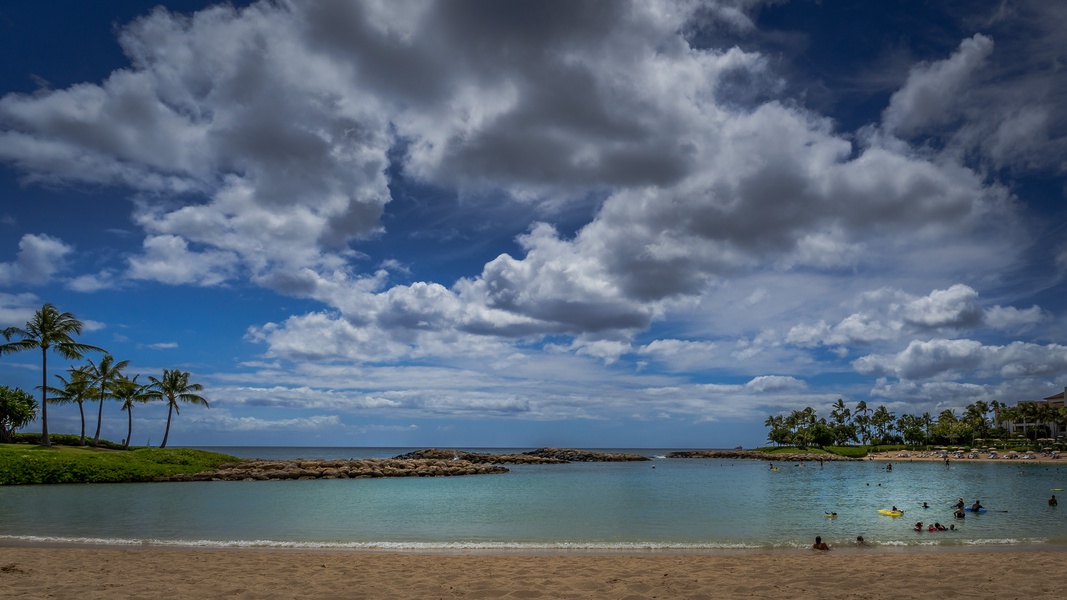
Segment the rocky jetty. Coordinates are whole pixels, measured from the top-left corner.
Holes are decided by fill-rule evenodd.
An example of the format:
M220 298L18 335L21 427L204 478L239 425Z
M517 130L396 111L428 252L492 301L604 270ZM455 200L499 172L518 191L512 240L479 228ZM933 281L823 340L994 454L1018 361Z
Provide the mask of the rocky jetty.
M181 474L168 477L157 478L156 481L240 481L265 480L350 479L388 477L434 477L507 473L508 468L489 464L477 464L466 460L413 458L405 459L298 460L265 460L257 459L225 464L214 470L191 474Z
M792 453L771 453L748 450L694 450L692 451L679 451L668 453L666 458L702 458L725 459L753 459L787 463L791 462L814 461L858 461L863 459L846 457L834 454Z
M502 454L478 453L444 449L424 449L397 456L396 459L407 460L412 459L463 460L478 464L561 464L573 462L613 462L648 461L647 457L635 454L603 453L572 449L550 448L540 448L532 451L515 454Z

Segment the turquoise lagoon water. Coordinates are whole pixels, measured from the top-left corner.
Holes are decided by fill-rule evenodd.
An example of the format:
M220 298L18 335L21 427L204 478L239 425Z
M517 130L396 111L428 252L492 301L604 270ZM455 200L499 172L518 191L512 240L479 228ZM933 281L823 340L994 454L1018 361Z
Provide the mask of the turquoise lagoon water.
M514 466L503 475L433 478L30 486L0 487L0 541L176 545L412 549L745 549L803 548L817 535L842 547L860 535L876 546L1067 545L1067 505L1051 509L1046 502L1053 489L1067 487L1067 465L1013 462L895 462L890 473L881 462L779 463L775 472L763 461L661 458L668 450L605 449L640 453L656 458L649 462ZM390 457L411 450L407 448L226 448L212 449L244 457L279 458L351 458ZM969 504L979 497L990 512L954 521L949 505L962 495ZM911 527L918 521L957 525L956 532L914 532ZM893 506L906 510L901 518L882 517L876 510Z

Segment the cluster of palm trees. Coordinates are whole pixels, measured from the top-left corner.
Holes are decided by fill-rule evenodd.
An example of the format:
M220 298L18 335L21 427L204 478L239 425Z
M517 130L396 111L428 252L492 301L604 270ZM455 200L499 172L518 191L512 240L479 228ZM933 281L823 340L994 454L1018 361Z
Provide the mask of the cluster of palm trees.
M935 419L928 412L921 415L903 414L898 417L882 404L873 410L863 401L858 402L853 410L841 398L832 407L829 419L819 417L813 409L794 410L789 415L770 415L763 424L769 428L768 440L776 445L807 446L847 445L857 443L865 445L898 443L917 444L954 444L971 443L977 439L1007 438L1009 433L1003 423L1022 423L1025 437L1030 434L1036 442L1038 435L1047 435L1049 424L1067 422L1067 408L1051 406L1044 402L1022 402L1010 407L998 401L977 401L966 406L962 415L958 416L951 410L943 410Z
M40 414L42 425L41 445L50 446L47 412L48 404L77 403L81 417L81 444L86 444L84 402L99 402L96 430L92 443L98 445L103 415L103 405L106 400L118 400L128 416L128 432L123 446L128 449L132 433L132 410L135 404L158 400L167 401L168 413L165 433L160 448L166 448L172 416L179 412L178 402L208 406L207 400L196 393L204 389L200 383L190 383L188 372L165 369L160 379L149 375L147 383L138 383L139 375L128 376L124 371L129 365L129 360L117 361L103 349L74 341L74 336L82 334L83 324L70 312L60 312L54 305L45 303L24 328L9 327L1 332L7 342L0 344L0 355L30 350L40 350L42 357L42 376ZM100 352L104 355L96 362L88 359L87 364L69 368L66 376L56 375L59 385L48 386L47 359L50 350L69 360L81 360L88 352ZM12 337L22 338L10 342Z

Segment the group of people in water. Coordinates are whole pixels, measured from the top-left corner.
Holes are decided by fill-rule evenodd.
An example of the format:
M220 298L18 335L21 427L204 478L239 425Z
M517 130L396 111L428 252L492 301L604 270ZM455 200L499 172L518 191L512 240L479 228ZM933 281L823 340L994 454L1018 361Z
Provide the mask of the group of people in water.
M950 523L950 527L946 527L938 522L936 522L927 526L926 531L955 531L955 525ZM923 531L924 522L918 521L914 527L914 531Z
M967 510L973 513L979 513L987 511L978 498L970 507L966 507L963 497L959 497L953 505L953 516L957 519L965 519ZM953 531L957 530L955 524L951 524L947 527L937 522L925 526L923 521L917 521L913 528L917 532ZM822 540L821 536L816 536L815 542L811 547L816 550L830 550L830 546ZM1054 493L1048 500L1048 506L1053 507L1058 506L1058 501ZM856 545L867 545L862 535L856 538ZM902 514L904 512L893 506L891 512ZM922 508L927 509L931 507L927 502L922 502ZM837 512L827 512L827 516L837 517Z
M964 519L966 515L965 512L965 504L963 498L961 497L955 502L953 516L957 519ZM980 504L982 503L977 498L970 508L971 513L976 513L983 512L986 508Z

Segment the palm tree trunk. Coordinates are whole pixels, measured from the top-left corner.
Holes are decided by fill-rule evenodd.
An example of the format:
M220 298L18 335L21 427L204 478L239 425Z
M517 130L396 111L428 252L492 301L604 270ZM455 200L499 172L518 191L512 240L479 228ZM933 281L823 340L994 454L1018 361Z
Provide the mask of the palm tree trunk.
M42 347L42 398L41 405L42 427L42 433L40 441L40 445L45 446L50 446L47 416L47 394L46 390L47 386L47 344Z
M98 421L94 438L93 443L92 441L93 446L98 445L100 435L102 420L102 412L103 404L104 400L105 388L102 383L100 392L101 394L99 402Z
M80 446L86 446L85 435L85 418L83 405L83 401L78 401L79 410L81 419L81 427Z
M165 434L162 442L159 448L165 448L166 446L169 434L169 428L171 423L171 419L173 408L173 404L170 404L168 408L168 416L166 425Z
M128 450L132 433L132 406L127 407L128 419L128 433L124 442L123 450Z

